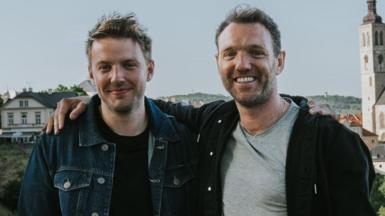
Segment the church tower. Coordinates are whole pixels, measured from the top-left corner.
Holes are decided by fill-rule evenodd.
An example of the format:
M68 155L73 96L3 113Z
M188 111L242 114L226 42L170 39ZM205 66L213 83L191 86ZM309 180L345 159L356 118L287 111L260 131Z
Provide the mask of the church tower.
M368 14L363 19L363 24L359 27L361 71L362 103L362 126L369 131L376 133L375 106L384 90L385 84L385 32L385 25L382 21L382 18L376 13L376 0L367 0Z

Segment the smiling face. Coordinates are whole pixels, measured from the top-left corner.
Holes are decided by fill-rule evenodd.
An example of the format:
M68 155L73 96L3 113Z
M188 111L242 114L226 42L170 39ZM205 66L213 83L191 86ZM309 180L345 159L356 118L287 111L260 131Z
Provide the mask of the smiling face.
M238 104L248 107L252 107L257 106L266 102L277 88L276 77L283 69L285 55L284 52L280 52L277 57L274 56L272 39L268 30L262 25L258 23L245 24L231 23L223 31L218 38L218 43L217 66L224 86Z
M144 93L147 81L148 81L152 78L154 65L152 61L146 61L141 48L139 44L130 38L112 38L108 37L94 41L91 48L90 57L89 75L95 84L102 103L101 102L102 109L108 109L109 111L122 114L127 113L144 103Z

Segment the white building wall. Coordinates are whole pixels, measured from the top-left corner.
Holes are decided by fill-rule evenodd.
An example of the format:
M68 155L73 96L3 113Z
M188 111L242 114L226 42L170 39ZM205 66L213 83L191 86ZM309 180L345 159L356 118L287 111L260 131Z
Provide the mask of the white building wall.
M376 100L380 95L385 85L385 24L367 24L360 26L359 30L360 38L360 51L361 73L362 99L363 127L368 130L372 132L376 133L375 114L374 105L376 102ZM379 32L377 33L383 32L383 46L379 43L375 46L375 32ZM378 38L378 43L380 41L379 36ZM383 60L379 61L381 57Z
M376 133L378 136L378 140L381 141L385 141L385 105L376 105L375 108L375 114L376 130L377 128ZM383 115L382 119L381 116L381 115Z
M40 131L47 121L49 117L53 112L54 110L46 107L37 101L29 98L30 99L16 99L7 104L3 107L1 111L3 132L36 132ZM27 113L27 123L22 125L22 114L23 112ZM40 112L41 117L40 124L36 124L36 112ZM13 113L13 124L9 125L8 117L8 113ZM20 100L24 101L28 101L28 107L20 107Z

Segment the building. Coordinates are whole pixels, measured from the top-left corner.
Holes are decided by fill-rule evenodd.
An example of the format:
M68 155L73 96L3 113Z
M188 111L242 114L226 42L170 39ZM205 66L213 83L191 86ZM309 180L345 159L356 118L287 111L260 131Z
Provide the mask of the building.
M376 0L367 0L368 10L368 14L363 19L363 24L359 27L360 43L361 78L362 96L362 127L370 132L377 134L379 141L385 141L385 64L384 60L385 54L385 25L382 21L382 18L377 14L376 7Z
M63 98L73 97L77 94L71 92L49 93L34 93L30 88L28 92L25 90L12 99L8 100L0 110L2 118L2 134L0 135L0 139L10 142L31 142L40 132L46 123L50 115L53 113L57 103Z
M377 146L371 150L373 163L376 173L378 173L384 175L385 175L385 145L379 145Z
M348 114L340 115L339 118L339 122L347 127L356 133L359 134L362 139L369 149L372 149L377 146L378 142L378 138L377 134L374 133L367 130L362 127L362 115L363 114L360 113L356 114Z

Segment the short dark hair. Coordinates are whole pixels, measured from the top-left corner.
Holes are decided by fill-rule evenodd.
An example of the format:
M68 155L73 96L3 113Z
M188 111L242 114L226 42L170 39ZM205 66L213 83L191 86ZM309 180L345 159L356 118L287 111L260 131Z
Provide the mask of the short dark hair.
M89 31L88 38L86 42L86 53L88 57L89 63L91 63L91 50L93 42L96 40L110 37L115 38L130 38L139 44L143 52L144 56L147 61L151 60L151 39L146 33L146 29L140 25L136 18L134 12L124 16L117 13L112 14L107 16L102 16L98 21L94 28Z
M263 11L257 8L244 5L240 5L242 6L238 6L231 11L221 23L217 29L215 37L215 43L218 48L218 38L225 28L232 23L246 24L257 23L261 24L269 31L273 41L273 50L276 57L279 53L281 51L281 47L280 32L277 25L272 18Z

